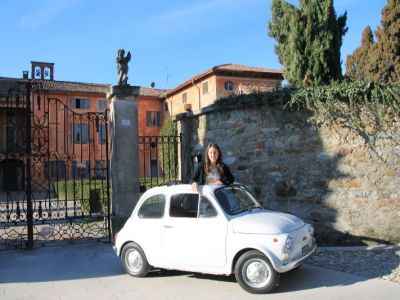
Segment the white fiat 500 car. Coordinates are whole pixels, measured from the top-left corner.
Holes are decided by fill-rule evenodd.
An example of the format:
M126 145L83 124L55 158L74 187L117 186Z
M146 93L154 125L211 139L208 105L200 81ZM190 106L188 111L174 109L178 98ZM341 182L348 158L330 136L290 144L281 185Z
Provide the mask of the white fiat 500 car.
M141 196L131 216L114 238L114 250L121 259L122 264L127 273L136 277L143 277L153 268L178 270L211 274L230 275L234 272L237 282L247 291L253 293L267 293L277 285L280 273L286 272L297 267L315 251L316 247L313 236L313 227L295 216L262 208L259 202L242 185L220 186L201 186L201 194L192 191L191 185L177 184L151 188Z

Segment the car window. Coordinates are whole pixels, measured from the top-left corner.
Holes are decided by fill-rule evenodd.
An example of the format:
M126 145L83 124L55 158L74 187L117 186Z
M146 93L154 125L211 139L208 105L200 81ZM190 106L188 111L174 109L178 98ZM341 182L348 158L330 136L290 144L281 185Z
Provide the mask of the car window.
M255 199L244 187L236 186L231 186L227 187L224 187L217 190L214 193L219 203L226 213L232 215L240 213L246 211L250 211L256 208L261 208L261 205Z
M160 194L161 195L155 195L150 197L144 201L139 210L138 214L139 218L162 218L164 214L165 204L165 196Z
M197 194L176 194L171 196L169 215L172 217L177 217L196 218L197 216L199 195Z
M200 200L199 211L199 215L197 216L204 218L209 218L217 216L217 211L207 197L203 196L202 196Z

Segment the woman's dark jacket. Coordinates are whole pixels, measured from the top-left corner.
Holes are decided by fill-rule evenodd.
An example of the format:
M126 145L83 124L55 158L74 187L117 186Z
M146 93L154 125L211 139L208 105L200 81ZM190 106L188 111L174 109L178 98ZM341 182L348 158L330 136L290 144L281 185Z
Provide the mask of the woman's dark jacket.
M225 185L229 185L233 183L234 181L234 177L231 172L229 168L226 164L222 163L221 162L222 169L221 171L219 167L218 170L220 173L220 178L221 182ZM206 174L204 167L204 162L200 163L202 164L199 164L193 175L191 179L191 183L193 182L197 182L198 184L203 185L205 184Z

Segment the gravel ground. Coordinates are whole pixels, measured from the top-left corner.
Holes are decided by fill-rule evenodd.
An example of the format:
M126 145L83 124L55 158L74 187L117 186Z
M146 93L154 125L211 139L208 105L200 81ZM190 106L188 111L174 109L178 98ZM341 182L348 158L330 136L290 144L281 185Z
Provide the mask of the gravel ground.
M396 245L383 245L371 247L319 247L313 257L312 257L306 262L311 265L323 267L340 271L359 275L368 278L381 278L395 283L400 284L400 244Z

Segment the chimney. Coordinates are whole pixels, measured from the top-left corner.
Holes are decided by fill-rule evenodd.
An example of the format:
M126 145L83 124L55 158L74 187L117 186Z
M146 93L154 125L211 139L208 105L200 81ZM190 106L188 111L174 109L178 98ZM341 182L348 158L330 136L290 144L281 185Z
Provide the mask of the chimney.
M41 62L31 61L31 68L32 66L31 75L32 79L43 80L54 80L54 63Z
M27 71L23 71L23 79L29 79L29 72Z

